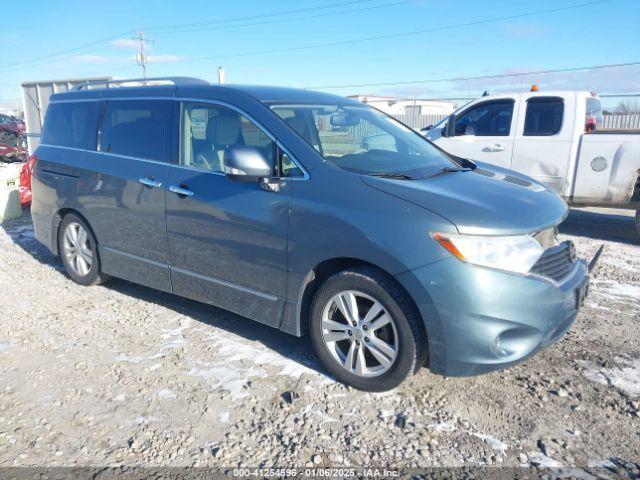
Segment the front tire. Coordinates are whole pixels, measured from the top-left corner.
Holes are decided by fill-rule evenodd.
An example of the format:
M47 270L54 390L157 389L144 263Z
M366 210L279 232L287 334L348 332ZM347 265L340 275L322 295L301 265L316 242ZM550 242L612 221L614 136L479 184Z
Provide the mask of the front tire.
M85 221L75 214L67 214L63 219L58 230L58 243L60 256L63 264L70 278L75 282L81 285L88 286L102 283L108 279L107 275L101 273L101 266L95 236Z
M374 267L355 267L341 272L331 277L321 285L313 300L310 319L310 335L314 349L323 366L339 381L364 391L385 391L395 388L411 373L418 369L426 347L418 316L408 296L392 278Z

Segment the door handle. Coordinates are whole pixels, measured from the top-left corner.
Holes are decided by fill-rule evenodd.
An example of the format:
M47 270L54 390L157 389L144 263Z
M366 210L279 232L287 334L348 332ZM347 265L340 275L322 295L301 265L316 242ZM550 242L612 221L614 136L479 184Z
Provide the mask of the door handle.
M169 187L169 191L176 194L181 198L190 197L194 195L194 192L185 188L178 186L173 185Z
M505 151L506 147L503 146L499 144L494 144L490 146L484 148L483 151L488 152L500 152Z
M154 180L153 178L147 177L142 177L137 181L143 185L153 188L160 188L162 185L162 183Z

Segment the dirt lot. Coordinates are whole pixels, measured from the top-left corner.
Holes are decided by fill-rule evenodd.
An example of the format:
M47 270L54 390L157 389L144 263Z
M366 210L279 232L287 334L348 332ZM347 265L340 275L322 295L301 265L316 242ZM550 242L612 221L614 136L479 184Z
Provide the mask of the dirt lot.
M293 337L208 306L117 280L103 286L86 288L73 284L63 272L59 261L35 241L29 217L0 226L0 313L3 327L0 334L0 466L200 465L245 466L366 465L403 467L488 465L577 467L585 479L592 475L639 474L640 448L640 248L630 215L575 210L562 228L563 236L574 240L581 255L590 257L601 242L606 248L583 313L566 338L519 366L476 378L442 378L423 370L395 391L385 394L368 394L346 388L323 374L306 340Z

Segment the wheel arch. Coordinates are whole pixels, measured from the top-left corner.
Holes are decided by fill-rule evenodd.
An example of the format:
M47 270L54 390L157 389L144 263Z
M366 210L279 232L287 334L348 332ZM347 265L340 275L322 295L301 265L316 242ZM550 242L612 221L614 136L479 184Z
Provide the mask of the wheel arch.
M357 267L370 267L375 269L384 274L398 286L404 293L407 297L414 312L419 321L418 321L426 346L427 334L421 314L413 298L402 284L396 280L392 274L377 265L362 259L351 257L338 257L325 260L316 265L313 269L308 272L300 288L298 299L297 321L299 326L299 331L301 336L306 336L308 335L311 312L311 305L314 297L320 286L329 278L335 274L347 269Z
M80 213L79 211L73 208L61 208L53 215L52 228L52 250L55 255L58 255L60 250L59 245L59 229L65 216L69 214L73 214L77 216L84 221L87 226L96 240L96 244L98 241L94 231L90 223L85 216Z

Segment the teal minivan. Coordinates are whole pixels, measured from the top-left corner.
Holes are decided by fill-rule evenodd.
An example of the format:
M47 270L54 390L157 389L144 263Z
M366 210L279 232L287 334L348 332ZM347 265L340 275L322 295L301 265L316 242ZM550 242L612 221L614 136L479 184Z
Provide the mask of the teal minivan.
M441 375L473 375L513 365L558 340L573 324L587 291L589 276L586 262L577 258L572 242L557 240L557 227L567 214L567 204L545 186L517 173L445 154L417 133L382 112L346 98L313 91L272 87L215 85L197 79L173 78L85 85L51 97L39 146L34 153L32 216L37 239L60 257L70 278L81 285L96 285L113 276L214 305L297 336L308 335L320 361L332 376L354 387L374 391L390 390L423 365Z

